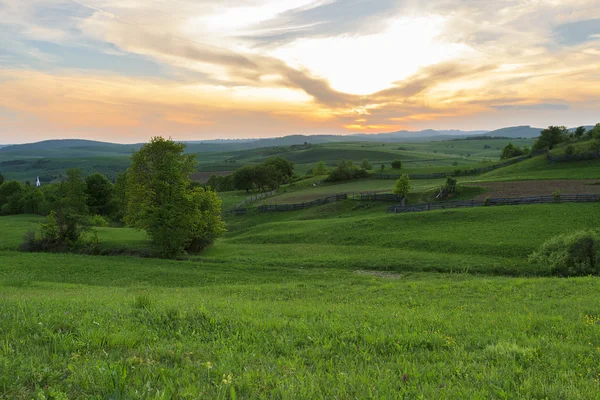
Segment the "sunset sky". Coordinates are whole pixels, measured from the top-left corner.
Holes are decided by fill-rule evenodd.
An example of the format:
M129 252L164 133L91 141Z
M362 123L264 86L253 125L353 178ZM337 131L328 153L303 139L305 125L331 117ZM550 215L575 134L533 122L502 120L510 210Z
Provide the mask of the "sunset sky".
M291 134L330 134L387 132L405 129L492 129L516 125L588 125L600 122L600 0L221 0L0 0L0 143L19 143L54 138L83 138L121 142L138 142L158 134L184 140L281 136Z

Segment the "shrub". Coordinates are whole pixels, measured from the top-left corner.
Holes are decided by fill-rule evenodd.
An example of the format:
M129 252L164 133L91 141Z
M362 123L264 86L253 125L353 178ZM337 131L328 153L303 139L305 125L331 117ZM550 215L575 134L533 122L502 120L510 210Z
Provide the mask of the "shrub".
M565 149L564 154L570 156L575 154L575 147L571 144L569 144Z
M553 200L557 202L560 202L561 200L561 192L560 190L556 190L556 191L552 193Z
M361 162L361 168L365 170L371 170L373 169L372 165L367 159L363 159Z
M99 227L108 227L109 225L109 221L108 223L107 219L100 215L94 215L90 217L89 216L88 222L90 226Z
M392 168L396 169L400 169L402 168L402 164L401 160L394 160L391 164Z
M351 161L347 160L343 160L329 175L326 180L333 182L345 181L354 179L365 178L369 176L369 174L366 170L356 167Z
M531 254L529 258L530 262L537 263L549 268L549 272L553 275L568 277L569 276L577 276L598 275L600 272L600 234L595 231L580 231L574 233L557 236L548 240L542 244L538 251Z

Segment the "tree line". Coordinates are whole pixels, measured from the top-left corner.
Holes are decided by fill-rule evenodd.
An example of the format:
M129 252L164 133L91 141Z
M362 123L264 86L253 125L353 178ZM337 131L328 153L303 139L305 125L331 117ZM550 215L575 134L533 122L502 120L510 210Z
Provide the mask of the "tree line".
M46 215L47 219L38 229L27 234L21 249L32 251L79 251L87 248L97 251L97 235L90 232L92 226L113 224L139 228L147 232L159 256L173 258L192 252L198 252L211 244L224 233L225 227L221 217L221 201L214 190L200 186L192 181L190 176L196 170L196 162L193 154L184 154L185 144L156 137L132 155L130 168L118 175L113 184L103 174L95 173L84 178L80 169L69 169L63 182L37 187L0 179L0 212L4 215L24 213Z

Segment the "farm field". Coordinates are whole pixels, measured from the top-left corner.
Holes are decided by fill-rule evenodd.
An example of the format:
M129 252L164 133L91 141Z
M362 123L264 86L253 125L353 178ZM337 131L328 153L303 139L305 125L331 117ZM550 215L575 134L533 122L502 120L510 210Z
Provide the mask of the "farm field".
M206 253L183 261L65 254L31 254L14 251L23 233L41 219L28 216L0 217L0 314L0 331L4 339L0 352L0 392L4 398L60 397L135 398L348 398L426 397L431 398L478 398L503 397L594 398L600 388L597 358L600 339L597 292L600 288L597 278L544 278L544 271L527 263L527 255L548 237L571 229L597 226L600 221L600 204L561 204L450 210L408 215L389 215L381 205L347 201L304 211L230 218L228 234ZM104 246L151 247L142 232L125 228L100 228L99 237Z

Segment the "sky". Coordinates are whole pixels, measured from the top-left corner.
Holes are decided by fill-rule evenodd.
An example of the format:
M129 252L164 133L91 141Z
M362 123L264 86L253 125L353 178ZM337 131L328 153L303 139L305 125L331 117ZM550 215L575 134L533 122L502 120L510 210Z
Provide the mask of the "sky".
M126 143L143 141L159 134L181 140L270 137L294 134L341 134L433 129L491 130L507 126L590 125L600 121L600 0L116 0L0 0L0 143L20 143L56 138L83 138Z

